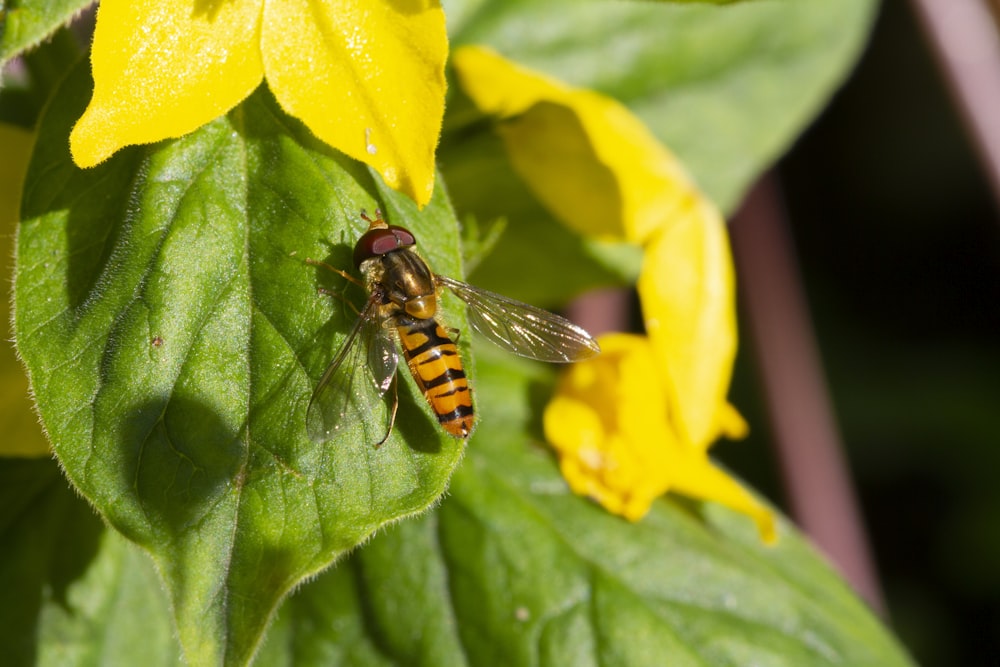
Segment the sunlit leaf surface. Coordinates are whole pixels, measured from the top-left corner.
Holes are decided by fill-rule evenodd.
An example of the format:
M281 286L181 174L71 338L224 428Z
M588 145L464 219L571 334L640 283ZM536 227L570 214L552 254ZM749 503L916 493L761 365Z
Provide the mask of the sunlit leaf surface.
M17 258L16 331L43 419L68 478L114 527L152 553L167 583L186 656L193 662L240 662L252 654L275 606L287 591L359 543L386 522L423 510L442 493L463 449L461 441L442 435L408 377L400 385L400 414L392 438L377 450L349 426L338 440L317 446L306 435L305 409L314 385L356 316L346 302L316 293L319 286L342 293L346 301L360 306L365 294L336 275L305 263L306 256L351 269L351 248L362 230L359 210L381 207L389 220L409 226L433 268L457 275L459 253L454 219L440 194L420 214L409 199L382 190L368 170L318 142L262 91L229 115L180 140L127 151L95 169L81 171L71 164L65 136L87 97L85 65L71 76L43 119L24 197ZM463 327L459 312L449 312L448 324Z

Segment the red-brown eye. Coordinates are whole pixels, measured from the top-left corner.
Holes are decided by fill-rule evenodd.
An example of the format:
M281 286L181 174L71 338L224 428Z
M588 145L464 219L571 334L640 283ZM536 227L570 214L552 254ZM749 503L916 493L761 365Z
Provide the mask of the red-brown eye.
M415 245L415 238L410 231L402 227L390 225L389 229L397 239L400 247L409 247Z
M360 268L361 263L368 259L384 255L399 249L415 245L415 239L411 232L402 227L391 226L387 229L372 229L361 236L354 249L354 262L356 267Z

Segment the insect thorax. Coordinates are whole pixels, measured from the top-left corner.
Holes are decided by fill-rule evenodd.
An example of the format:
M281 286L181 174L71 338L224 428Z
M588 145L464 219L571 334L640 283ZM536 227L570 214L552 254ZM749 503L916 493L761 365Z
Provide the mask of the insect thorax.
M401 316L419 319L430 319L436 315L436 288L433 275L426 263L415 253L408 249L401 249L365 261L361 267L371 294L380 294L382 303L386 305L393 304L399 307Z

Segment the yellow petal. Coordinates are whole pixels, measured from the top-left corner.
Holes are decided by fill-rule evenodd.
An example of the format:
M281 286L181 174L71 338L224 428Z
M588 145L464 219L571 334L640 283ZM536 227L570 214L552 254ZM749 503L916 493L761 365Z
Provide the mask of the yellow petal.
M706 456L689 459L679 466L673 490L680 494L694 498L716 502L748 516L755 521L762 541L767 544L774 544L777 539L777 523L774 513L751 494L736 480L724 471L714 466Z
M736 408L727 402L720 407L717 413L717 426L719 434L724 437L734 440L745 438L749 432L749 425Z
M49 447L30 402L28 382L23 366L16 357L14 347L8 342L12 337L9 328L0 347L0 434L0 456L36 457L49 455ZM0 255L4 263L4 275L8 280L12 273L14 233L18 223L20 194L34 139L28 131L0 122L0 144L3 148L3 157L0 161ZM0 304L0 320L10 327L9 301L4 298Z
M554 79L507 60L489 48L477 46L464 46L455 50L452 56L452 64L463 90L483 113L501 118L508 118L523 113L536 102L566 95L571 89Z
M656 352L647 337L627 334L612 334L599 337L602 355L565 369L554 396L544 410L543 424L546 437L557 453L564 478L575 493L588 496L611 512L636 522L648 512L654 500L668 491L723 504L753 518L765 543L776 540L776 517L735 480L713 465L704 449L693 447L673 431L667 407L667 393ZM746 426L736 411L724 403L719 411L720 423L730 430Z
M496 53L482 47L464 47L453 53L453 64L463 90L483 113L508 120L499 129L514 168L543 204L564 223L587 236L624 238L641 244L684 203L692 190L688 176L675 158L627 108L611 98L592 91L571 88L555 80L506 60Z
M666 421L664 392L653 353L645 336L612 334L600 337L602 355L569 367L563 375L556 395L545 409L543 421L546 436L559 455L561 471L573 492L593 498L609 511L635 521L647 513L653 501L669 489L673 473L672 461L681 454L678 442Z
M672 417L682 438L699 448L706 449L722 430L740 431L725 400L737 344L734 278L726 228L718 211L702 197L692 196L686 200L686 208L675 213L673 219L647 243L643 265L637 285L647 331L668 384Z
M223 2L193 2L189 0L102 0L99 6L91 58L95 86L91 103L71 133L70 144L75 163L82 167L94 166L125 145L149 143L186 134L230 110L256 88L263 76L259 47L262 0L227 0Z
M448 50L444 13L437 1L399 3L387 1L283 0L266 4L262 49L268 83L284 110L300 119L323 141L378 171L389 186L407 194L421 206L430 200L434 182L434 156L443 117L445 88L444 67Z

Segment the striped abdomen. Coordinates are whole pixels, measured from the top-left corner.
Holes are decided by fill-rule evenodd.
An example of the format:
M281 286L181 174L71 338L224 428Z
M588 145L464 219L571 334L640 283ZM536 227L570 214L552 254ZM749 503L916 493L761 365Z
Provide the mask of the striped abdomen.
M466 438L469 434L475 419L469 386L456 345L434 319L422 319L410 324L397 327L402 349L412 374L444 430L456 437Z

